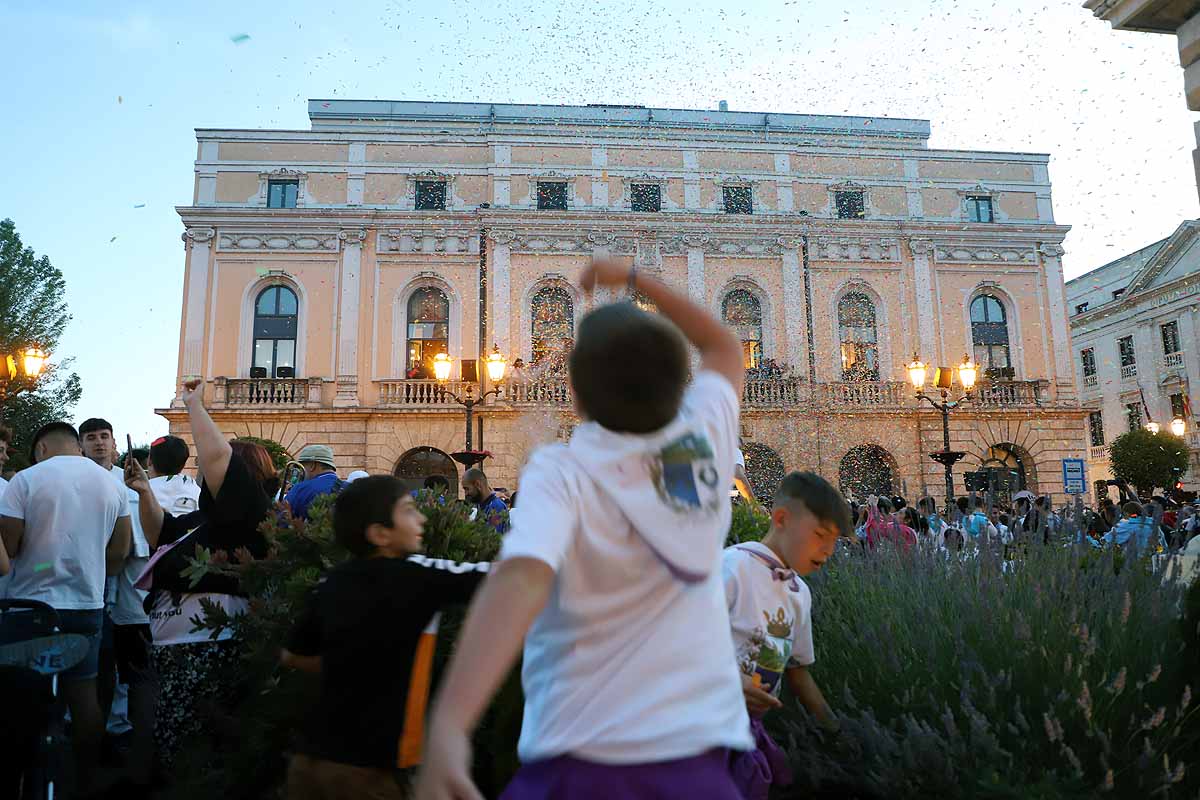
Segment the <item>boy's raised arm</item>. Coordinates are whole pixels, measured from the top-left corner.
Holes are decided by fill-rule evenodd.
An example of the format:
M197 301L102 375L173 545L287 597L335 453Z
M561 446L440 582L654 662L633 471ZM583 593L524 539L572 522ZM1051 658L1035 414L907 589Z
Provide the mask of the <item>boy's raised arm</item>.
M655 303L659 311L679 328L692 345L699 350L703 367L718 373L727 379L733 387L737 396L741 397L745 375L742 345L732 332L706 309L657 280L641 274L626 266L612 261L596 259L583 274L580 282L589 292L597 285L609 287L629 286L638 290Z
M542 560L529 557L515 557L494 566L470 608L446 677L438 694L431 720L424 765L421 770L416 796L420 800L483 800L470 779L470 733L500 684L514 664L528 630L547 602L555 580L554 570Z

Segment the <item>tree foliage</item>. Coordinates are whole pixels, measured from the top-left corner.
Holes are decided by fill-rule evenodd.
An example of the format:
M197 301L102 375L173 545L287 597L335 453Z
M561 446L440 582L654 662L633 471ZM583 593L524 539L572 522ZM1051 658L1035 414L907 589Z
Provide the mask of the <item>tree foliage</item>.
M32 249L23 245L12 220L0 220L0 354L12 354L30 347L37 347L49 353L54 352L70 318L65 297L66 284L62 274L45 256L37 257ZM36 382L20 377L10 385L3 409L5 423L15 431L10 468L17 469L27 464L29 437L44 423L69 417L72 407L80 400L81 389L78 376L71 372L69 359L56 364L48 364Z
M252 442L263 446L268 452L275 467L276 473L281 472L292 459L292 457L282 445L274 440L249 436L240 436L239 440Z
M1110 452L1113 472L1117 479L1126 481L1137 488L1139 495L1146 496L1152 493L1154 488L1169 488L1174 486L1188 466L1188 447L1182 439L1167 432L1153 433L1144 429L1137 429L1117 437L1112 443Z

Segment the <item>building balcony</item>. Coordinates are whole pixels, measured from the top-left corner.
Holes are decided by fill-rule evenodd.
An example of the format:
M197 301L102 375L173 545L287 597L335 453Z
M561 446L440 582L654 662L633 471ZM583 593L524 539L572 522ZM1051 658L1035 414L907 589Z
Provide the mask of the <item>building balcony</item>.
M1138 373L1137 364L1135 363L1126 365L1120 367L1120 376L1122 380L1136 378Z
M1098 377L1095 373L1090 375L1084 375L1082 379L1082 385L1086 388L1095 388L1098 384Z
M1106 461L1109 457L1109 447L1106 445L1101 445L1099 446L1093 446L1089 448L1089 459L1093 461Z
M565 377L555 377L523 382L505 384L502 399L515 406L571 406L572 400L570 381Z
M444 385L432 379L397 379L378 381L379 395L378 406L384 408L407 408L452 407L459 405L450 394L463 397L468 386L473 387L472 383L464 381L447 381Z
M902 406L911 400L913 391L908 384L901 382L850 382L818 384L817 396L823 405L835 410L846 408L894 408Z
M807 385L798 378L792 377L778 377L780 378L749 379L745 381L742 400L742 406L746 408L791 408L799 406L808 396Z
M1183 352L1177 352L1175 353L1168 353L1163 355L1163 367L1167 369L1180 368L1183 366Z
M218 377L213 380L212 408L216 409L225 408L274 409L311 408L322 407L322 378L292 379L246 379Z
M1034 407L1044 405L1047 381L1034 380L1032 381L1014 381L996 382L981 384L975 392L975 403L980 406L993 408Z

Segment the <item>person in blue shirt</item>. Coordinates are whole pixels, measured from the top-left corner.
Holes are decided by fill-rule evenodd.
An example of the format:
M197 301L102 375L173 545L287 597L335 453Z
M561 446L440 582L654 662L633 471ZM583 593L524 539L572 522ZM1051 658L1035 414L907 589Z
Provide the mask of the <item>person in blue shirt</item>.
M463 482L465 499L479 510L477 517L484 520L499 533L506 533L509 527L508 516L508 507L504 502L492 489L485 473L480 468L471 468L466 471Z
M1125 516L1116 524L1112 530L1104 535L1102 541L1107 547L1112 545L1125 546L1131 543L1136 551L1143 554L1150 552L1152 546L1157 546L1161 544L1152 518L1145 516L1144 509L1138 502L1128 502L1121 508Z
M301 450L296 460L301 463L305 471L305 480L297 484L290 490L285 498L294 518L307 520L310 506L320 495L337 494L345 484L339 480L335 470L334 456L332 448L326 445L308 445Z

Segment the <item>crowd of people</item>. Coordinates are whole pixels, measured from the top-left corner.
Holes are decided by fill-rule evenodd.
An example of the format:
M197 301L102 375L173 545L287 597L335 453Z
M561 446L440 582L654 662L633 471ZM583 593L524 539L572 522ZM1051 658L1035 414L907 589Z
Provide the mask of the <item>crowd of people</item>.
M772 785L789 781L786 759L761 722L787 690L821 722L836 728L836 717L808 669L815 662L810 592L802 577L821 569L839 545L961 548L965 542L1049 542L1070 533L1047 499L1018 493L1011 509L963 497L949 514L933 501L870 496L859 506L815 473L788 473L770 501L770 530L762 541L724 545L731 521L730 492L756 504L739 450L739 408L745 374L742 345L711 313L656 280L616 263L597 261L583 274L584 289L625 286L650 298L658 315L625 303L601 306L583 318L567 364L581 422L570 441L533 452L512 495L494 489L480 468L466 470L462 489L473 514L504 536L496 564L458 563L422 556L423 517L411 486L393 476L353 473L341 479L332 447L310 444L297 455L304 476L285 488L268 452L256 442L226 438L204 408L199 382L188 382L180 392L194 440L197 480L184 472L193 454L177 436L155 440L141 463L129 447L121 467L112 426L101 419L46 425L32 438L32 466L16 474L0 498L0 597L39 602L55 611L56 630L37 629L37 613L7 610L0 625L0 663L25 664L51 649L69 665L57 676L70 716L76 797L102 796L115 777L101 766L105 730L130 730L116 797L146 797L202 723L201 704L223 700L243 647L231 631L198 630L192 620L215 606L230 615L254 613L234 574L193 570L202 551L235 565L268 555L260 523L283 502L294 519L306 519L316 498L333 494L333 534L352 558L325 574L289 632L280 665L316 675L320 690L292 754L286 784L289 798L479 798L471 778L471 731L521 653L525 709L518 748L522 763L504 798L765 798ZM1200 518L1193 508L1175 516L1128 506L1098 511L1082 536L1138 548L1191 536ZM471 604L433 707L426 709L438 613L449 604ZM29 764L38 740L10 725L6 752ZM432 475L422 486L439 502L453 502L446 477ZM398 770L419 765L418 779L410 786ZM700 352L694 375L687 344ZM0 460L11 437L0 429Z

